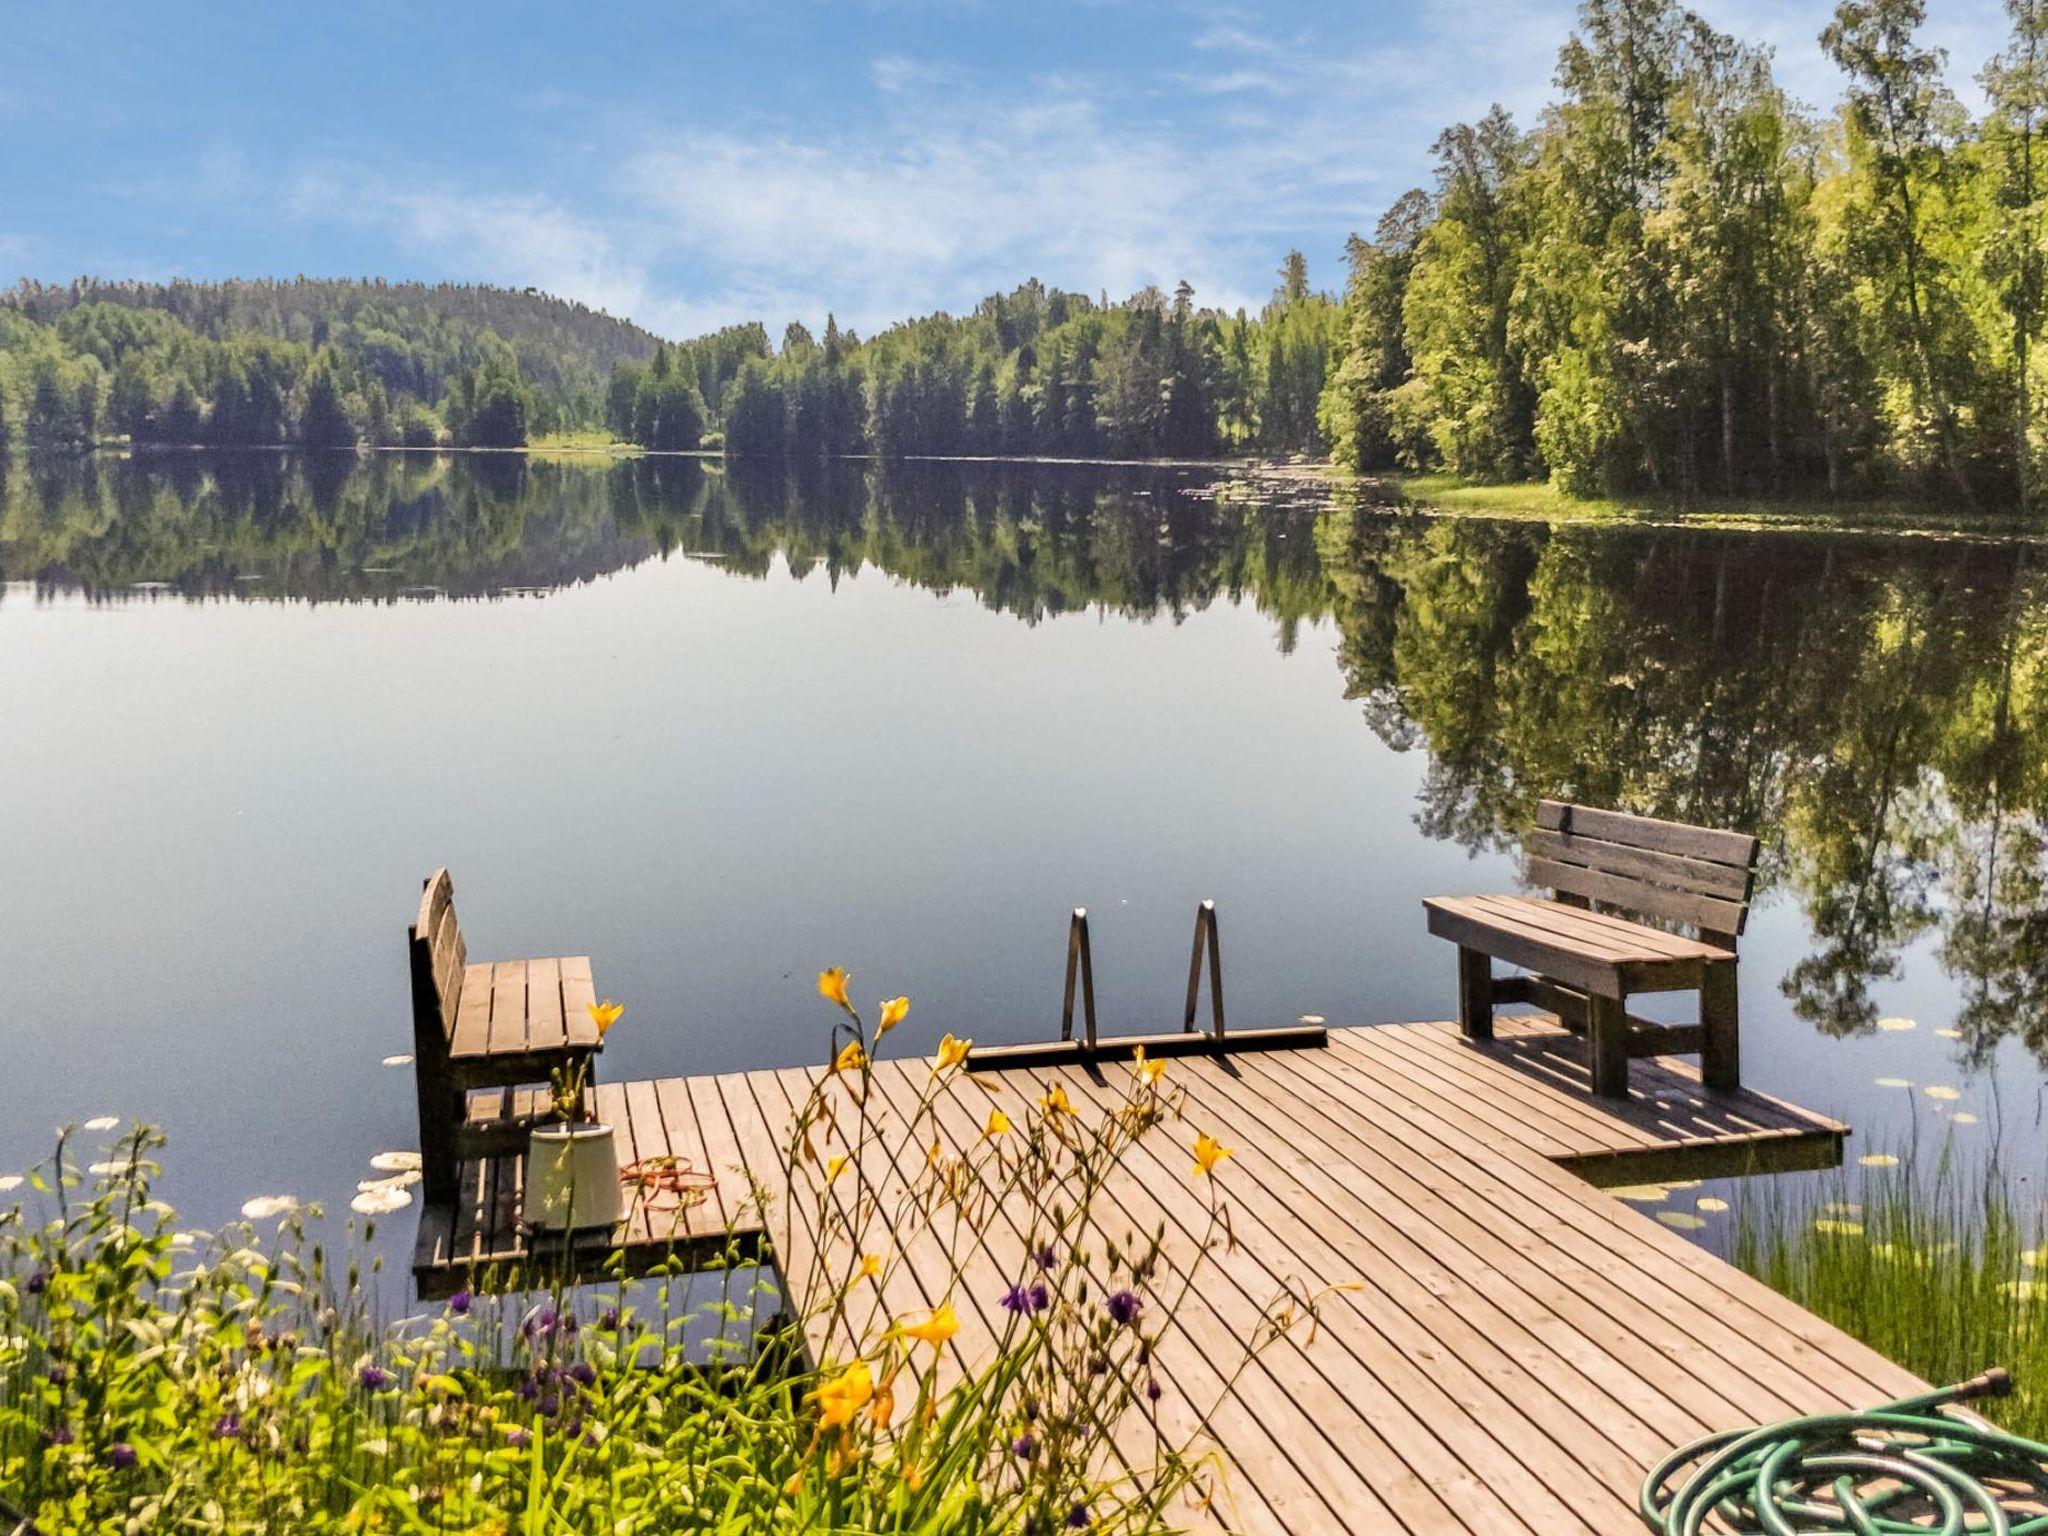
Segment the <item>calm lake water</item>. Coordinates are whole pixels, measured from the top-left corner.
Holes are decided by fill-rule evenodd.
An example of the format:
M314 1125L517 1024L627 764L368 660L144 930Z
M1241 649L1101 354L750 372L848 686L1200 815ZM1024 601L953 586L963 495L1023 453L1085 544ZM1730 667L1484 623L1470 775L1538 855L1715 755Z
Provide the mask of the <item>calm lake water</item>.
M1090 907L1105 1029L1177 1026L1195 903L1218 901L1232 1023L1438 1019L1454 1011L1454 952L1423 933L1422 896L1513 887L1513 839L1546 793L1762 833L1768 861L1741 968L1748 1080L1856 1125L1852 1154L1918 1138L2040 1163L2048 999L2048 551L2024 542L1456 519L1347 503L1313 485L1214 469L978 464L741 473L670 459L587 469L492 458L176 458L5 471L0 499L0 1177L45 1155L58 1122L112 1114L168 1128L171 1197L207 1224L268 1193L346 1206L375 1153L414 1145L411 1072L380 1063L411 1048L404 932L426 872L450 865L473 957L590 953L600 991L629 1007L605 1061L614 1078L815 1061L830 1021L811 979L828 962L850 966L857 998L914 997L899 1049L927 1051L943 1031L1002 1042L1056 1032L1067 910ZM385 1253L409 1250L411 1210L385 1220Z

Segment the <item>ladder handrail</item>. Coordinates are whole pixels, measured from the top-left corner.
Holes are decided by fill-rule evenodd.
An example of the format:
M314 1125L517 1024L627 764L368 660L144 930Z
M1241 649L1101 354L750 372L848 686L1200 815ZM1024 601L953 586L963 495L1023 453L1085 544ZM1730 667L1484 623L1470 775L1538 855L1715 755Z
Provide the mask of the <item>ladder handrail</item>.
M1061 1023L1061 1040L1072 1040L1077 969L1081 988L1084 1016L1085 1042L1091 1049L1097 1044L1097 1023L1090 942L1086 907L1075 907L1071 915Z
M1214 901L1206 898L1198 905L1190 965L1183 1030L1194 1033L1205 944L1207 949L1212 1021L1211 1038L1220 1046L1225 1040L1225 1016L1222 987L1219 935Z

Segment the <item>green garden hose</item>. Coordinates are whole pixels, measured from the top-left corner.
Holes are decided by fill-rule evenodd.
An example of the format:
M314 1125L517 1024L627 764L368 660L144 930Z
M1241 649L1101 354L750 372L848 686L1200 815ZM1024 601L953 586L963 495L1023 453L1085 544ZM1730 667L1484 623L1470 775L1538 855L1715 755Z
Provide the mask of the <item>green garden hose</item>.
M1966 1382L1864 1411L1820 1415L1704 1437L1673 1452L1652 1470L1641 1491L1641 1517L1657 1536L1698 1536L1717 1513L1724 1528L1744 1536L1794 1536L1803 1532L1840 1532L1866 1536L2048 1536L2043 1490L2048 1487L2048 1445L2006 1433L1971 1414L1941 1411L1950 1404L2011 1391L2010 1377L1994 1368Z

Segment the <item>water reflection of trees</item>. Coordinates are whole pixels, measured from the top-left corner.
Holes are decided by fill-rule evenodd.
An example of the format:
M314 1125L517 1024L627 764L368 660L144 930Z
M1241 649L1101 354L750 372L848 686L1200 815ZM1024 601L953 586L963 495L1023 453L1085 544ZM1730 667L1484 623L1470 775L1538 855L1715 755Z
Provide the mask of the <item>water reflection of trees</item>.
M1113 474L1013 465L812 465L795 474L738 463L730 474L688 459L654 457L589 467L526 460L522 455L287 458L276 455L172 455L18 471L0 485L0 578L112 599L165 587L189 595L370 601L432 590L467 597L566 584L676 551L717 558L738 575L763 576L781 556L803 580L875 566L896 579L941 592L960 591L1031 621L1088 608L1178 619L1219 599L1253 599L1275 614L1286 646L1299 623L1325 611L1311 509L1262 515L1204 493L1201 479L1179 471L1127 470Z
M678 551L713 557L739 578L763 576L782 557L802 580L833 579L864 566L929 590L963 593L1028 622L1090 608L1176 621L1219 600L1256 602L1288 647L1302 622L1333 618L1344 685L1382 740L1429 754L1418 820L1426 834L1472 847L1508 845L1547 793L1761 832L1767 842L1765 882L1799 903L1818 937L1782 983L1798 1014L1835 1033L1874 1024L1873 985L1896 971L1905 946L1926 938L1963 993L1956 1024L1974 1053L2016 1036L2048 1059L2048 565L2030 546L1459 520L1339 509L1213 487L1189 471L1002 465L811 465L794 474L656 458L590 468L498 457L165 457L9 470L0 499L0 578L110 599L153 583L190 595L381 601L428 590L475 597L566 585Z
M1835 1033L1874 1025L1873 983L1896 973L1902 948L1927 934L1964 993L1957 1026L1977 1054L2013 1034L2048 1056L2048 826L2048 717L2048 581L2029 547L1379 518L1331 517L1323 532L1349 686L1386 741L1430 749L1420 822L1431 835L1499 847L1528 823L1537 797L1555 793L1691 821L1755 828L1767 838L1766 882L1797 897L1818 940L1782 983L1798 1014Z

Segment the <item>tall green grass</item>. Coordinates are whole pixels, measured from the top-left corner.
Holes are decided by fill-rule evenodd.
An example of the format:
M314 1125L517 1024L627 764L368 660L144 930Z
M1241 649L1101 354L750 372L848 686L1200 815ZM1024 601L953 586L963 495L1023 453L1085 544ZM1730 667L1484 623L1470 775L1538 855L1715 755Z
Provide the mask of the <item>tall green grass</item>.
M1750 1180L1738 1198L1731 1257L1741 1268L1936 1385L1961 1380L1995 1364L2007 1367L2016 1382L2013 1396L1974 1405L2009 1429L2034 1438L2048 1438L2048 1218L2036 1190L1995 1162L1962 1165L1946 1155L1924 1156L1908 1152L1891 1167L1854 1167L1811 1180Z

